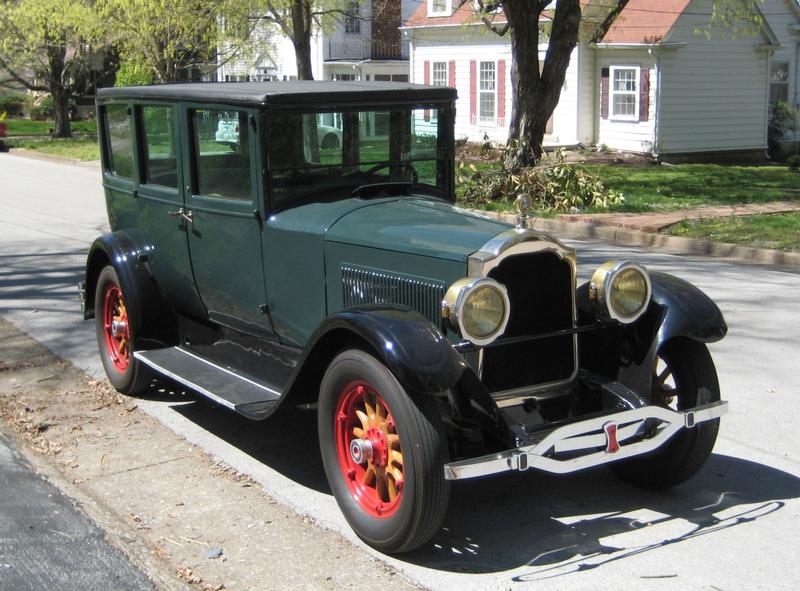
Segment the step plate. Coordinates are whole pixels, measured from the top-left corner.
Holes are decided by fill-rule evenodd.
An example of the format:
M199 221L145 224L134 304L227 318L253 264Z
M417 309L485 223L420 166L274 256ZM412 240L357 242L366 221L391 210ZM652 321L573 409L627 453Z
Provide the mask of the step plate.
M230 409L240 411L243 406L254 404L265 406L274 406L282 396L280 391L242 376L226 368L219 366L208 360L179 347L167 348L134 352L134 357L158 372L188 387Z

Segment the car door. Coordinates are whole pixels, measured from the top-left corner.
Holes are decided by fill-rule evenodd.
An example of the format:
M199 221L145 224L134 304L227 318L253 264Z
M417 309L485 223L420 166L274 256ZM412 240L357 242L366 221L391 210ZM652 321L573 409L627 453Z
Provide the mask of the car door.
M273 334L267 306L267 296L263 270L261 240L263 213L262 193L258 162L260 158L257 136L257 122L254 114L244 109L195 105L186 105L183 114L183 132L188 150L185 159L185 206L184 221L189 229L189 249L196 286L211 319L219 324L258 336Z
M137 152L140 173L136 193L138 207L136 227L146 235L142 245L151 272L165 298L178 308L186 312L202 315L204 308L195 287L189 255L187 233L187 226L181 216L184 207L183 180L183 170L179 164L181 151L181 140L178 127L178 107L174 103L136 105L134 111L139 148Z

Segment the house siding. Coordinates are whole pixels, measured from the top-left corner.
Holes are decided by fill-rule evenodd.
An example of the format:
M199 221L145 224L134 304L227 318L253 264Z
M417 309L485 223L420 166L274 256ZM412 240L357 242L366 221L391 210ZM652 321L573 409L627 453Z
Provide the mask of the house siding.
M513 105L513 93L511 83L512 57L510 44L507 39L499 37L480 26L414 30L412 39L411 82L424 83L425 62L454 62L456 88L458 95L456 109L455 136L479 142L486 136L493 141L503 142L507 140L509 123ZM471 118L470 94L471 86L470 62L491 61L497 62L505 60L504 93L504 108L496 111L506 115L491 124ZM560 100L553 115L553 133L545 138L545 145L570 145L578 143L578 98L579 80L578 53L576 49L567 71ZM540 60L544 59L545 46L541 47Z
M594 70L598 89L600 84L601 71L612 66L635 66L649 71L649 115L646 121L633 121L614 118L610 108L608 118L601 118L599 104L601 98L598 91L596 99L598 106L596 110L597 134L597 143L618 150L647 153L652 151L655 141L655 129L658 89L658 73L653 59L646 49L616 49L598 48L596 56L596 64Z
M661 50L660 56L663 84L660 95L659 118L659 134L656 149L661 154L713 151L761 150L766 146L766 128L768 52L758 49L768 40L763 36L735 38L718 32L709 38L696 33L696 29L703 27L712 8L712 0L698 0L691 3L685 13L678 19L668 39L672 43L686 43L684 47L672 50Z

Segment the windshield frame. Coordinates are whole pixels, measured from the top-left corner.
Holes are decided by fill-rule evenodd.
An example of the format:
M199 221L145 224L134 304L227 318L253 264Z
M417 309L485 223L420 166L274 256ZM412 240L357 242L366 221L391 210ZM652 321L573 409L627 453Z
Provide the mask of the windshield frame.
M451 203L455 203L454 128L455 106L453 101L368 103L359 101L353 103L316 107L305 105L299 107L260 109L260 139L262 147L264 200L268 212L275 212L291 208L310 201L335 201L354 197L353 192L362 186L372 184L368 181L354 187L340 187L333 186L312 193L299 192L297 196L283 197L276 203L270 159L272 146L269 136L270 125L268 121L269 115L277 112L293 114L313 114L317 115L333 113L383 112L400 109L423 110L438 110L437 129L438 147L442 156L436 159L441 162L443 187L439 187L425 183L425 190L421 190L419 194L430 197L432 193L439 198ZM402 191L397 196L407 195L408 191Z

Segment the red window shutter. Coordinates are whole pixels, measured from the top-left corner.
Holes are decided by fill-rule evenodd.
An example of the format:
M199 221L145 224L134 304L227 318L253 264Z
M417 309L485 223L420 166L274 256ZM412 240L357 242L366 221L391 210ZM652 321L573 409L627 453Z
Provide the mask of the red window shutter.
M449 61L449 67L448 78L449 86L454 88L456 87L455 68L455 61Z
M470 60L470 115L471 123L475 125L477 118L477 62L474 60Z
M498 119L505 119L505 97L506 93L505 88L506 68L506 64L505 60L499 60L498 63L497 96L498 104ZM504 125L504 120L502 123L498 122L500 124Z
M431 65L430 61L426 60L424 62L424 84L426 85L430 84L431 80ZM430 110L425 109L423 115L425 121L430 121Z
M602 119L609 119L609 84L610 68L601 68L601 74L600 90L601 98L601 113L600 115Z
M642 64L640 72L640 84L639 91L640 89L639 104L639 121L649 121L649 97L650 91L649 87L650 75L649 66Z

